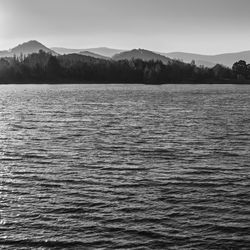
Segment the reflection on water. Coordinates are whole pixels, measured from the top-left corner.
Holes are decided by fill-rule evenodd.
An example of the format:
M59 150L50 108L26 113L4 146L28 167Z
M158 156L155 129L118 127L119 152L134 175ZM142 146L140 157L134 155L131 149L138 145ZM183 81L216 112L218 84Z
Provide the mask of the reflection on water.
M0 249L163 249L249 249L250 199L249 167L250 163L250 86L186 86L100 85L78 85L40 86L0 86L0 243Z

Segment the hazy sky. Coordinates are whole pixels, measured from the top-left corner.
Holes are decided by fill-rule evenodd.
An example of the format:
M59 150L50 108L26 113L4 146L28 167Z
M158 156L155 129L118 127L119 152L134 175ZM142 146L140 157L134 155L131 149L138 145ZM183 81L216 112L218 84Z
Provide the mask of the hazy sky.
M38 40L49 47L58 46L72 48L83 48L103 46L126 49L141 48L164 52L181 51L211 54L235 51L250 50L250 0L0 0L0 49L7 49L29 40Z

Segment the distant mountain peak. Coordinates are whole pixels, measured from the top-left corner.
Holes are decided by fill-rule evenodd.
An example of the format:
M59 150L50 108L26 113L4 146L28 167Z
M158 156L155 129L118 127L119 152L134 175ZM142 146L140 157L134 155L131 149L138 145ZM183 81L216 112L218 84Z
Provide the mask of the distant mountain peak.
M38 42L40 41L34 40L30 40L28 41L23 43L20 45L31 44L38 45L42 45L43 47L42 43Z
M36 40L31 40L29 41L28 41L18 45L10 50L10 54L13 55L22 55L20 54L26 55L34 53L38 53L41 50L45 52L50 53L54 55L56 55L56 53L52 50L48 48L41 43Z
M17 47L12 48L12 50L14 50L18 48L31 47L31 46L33 47L37 46L41 47L45 47L44 45L39 42L35 40L31 40L26 42L25 42L16 46Z

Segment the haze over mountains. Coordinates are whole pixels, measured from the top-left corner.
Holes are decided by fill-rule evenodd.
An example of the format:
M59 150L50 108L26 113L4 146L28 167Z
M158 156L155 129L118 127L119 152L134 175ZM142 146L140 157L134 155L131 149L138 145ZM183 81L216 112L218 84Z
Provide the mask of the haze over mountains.
M108 57L102 55L87 51L82 51L78 53L85 56L87 56L99 59L109 60L112 58Z
M110 58L116 54L119 53L123 52L124 50L119 49L115 49L104 47L93 48L77 49L73 49L57 47L52 47L54 48L50 48L59 54L63 54L80 53L82 51L87 51L96 54L98 54L105 57L110 57Z
M193 59L198 66L202 65L206 67L212 67L217 64L221 64L225 66L231 67L235 62L240 60L244 60L249 63L250 61L250 51L246 51L233 53L229 53L214 55L206 55L178 52L165 53L161 52L155 52L147 50L141 49L135 49L128 51L103 47L98 48L80 49L72 49L53 47L54 48L49 48L45 46L41 43L35 40L31 40L15 47L9 50L0 51L0 57L11 57L15 55L20 56L21 54L26 55L39 52L39 50L42 50L53 55L73 54L77 54L89 57L100 59L108 60L113 59L113 60L136 59L141 59L146 61L151 60L161 60L165 65L172 60L170 59L175 59L180 60L189 64Z
M237 61L242 60L244 60L249 63L250 61L250 51L242 51L244 52L229 53L214 55L204 55L188 53L181 52L163 53L162 54L169 57L173 59L178 59L184 61L184 62L189 63L193 60L195 60L197 66L198 65L203 65L207 67L212 67L216 65L217 64L221 64L230 67Z

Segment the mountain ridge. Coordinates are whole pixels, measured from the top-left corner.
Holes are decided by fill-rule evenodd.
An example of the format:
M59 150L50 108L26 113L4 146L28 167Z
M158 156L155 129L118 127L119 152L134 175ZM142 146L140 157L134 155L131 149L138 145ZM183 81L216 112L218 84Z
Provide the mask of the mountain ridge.
M240 60L244 60L248 63L250 63L250 50L240 51L241 52L224 53L212 55L207 55L194 53L182 52L167 52L169 53L153 51L142 49L136 49L128 50L116 49L105 47L101 47L85 49L71 49L56 47L48 48L38 41L34 40L31 40L20 44L9 50L0 51L0 57L10 57L30 54L39 52L39 50L42 50L53 55L67 54L71 54L76 53L81 54L92 57L101 59L110 60L109 58L116 60L126 59L139 58L143 60L161 60L165 64L173 60L179 60L189 64L193 60L197 66L203 66L211 68L215 66L216 64L220 64L231 68L234 63Z

